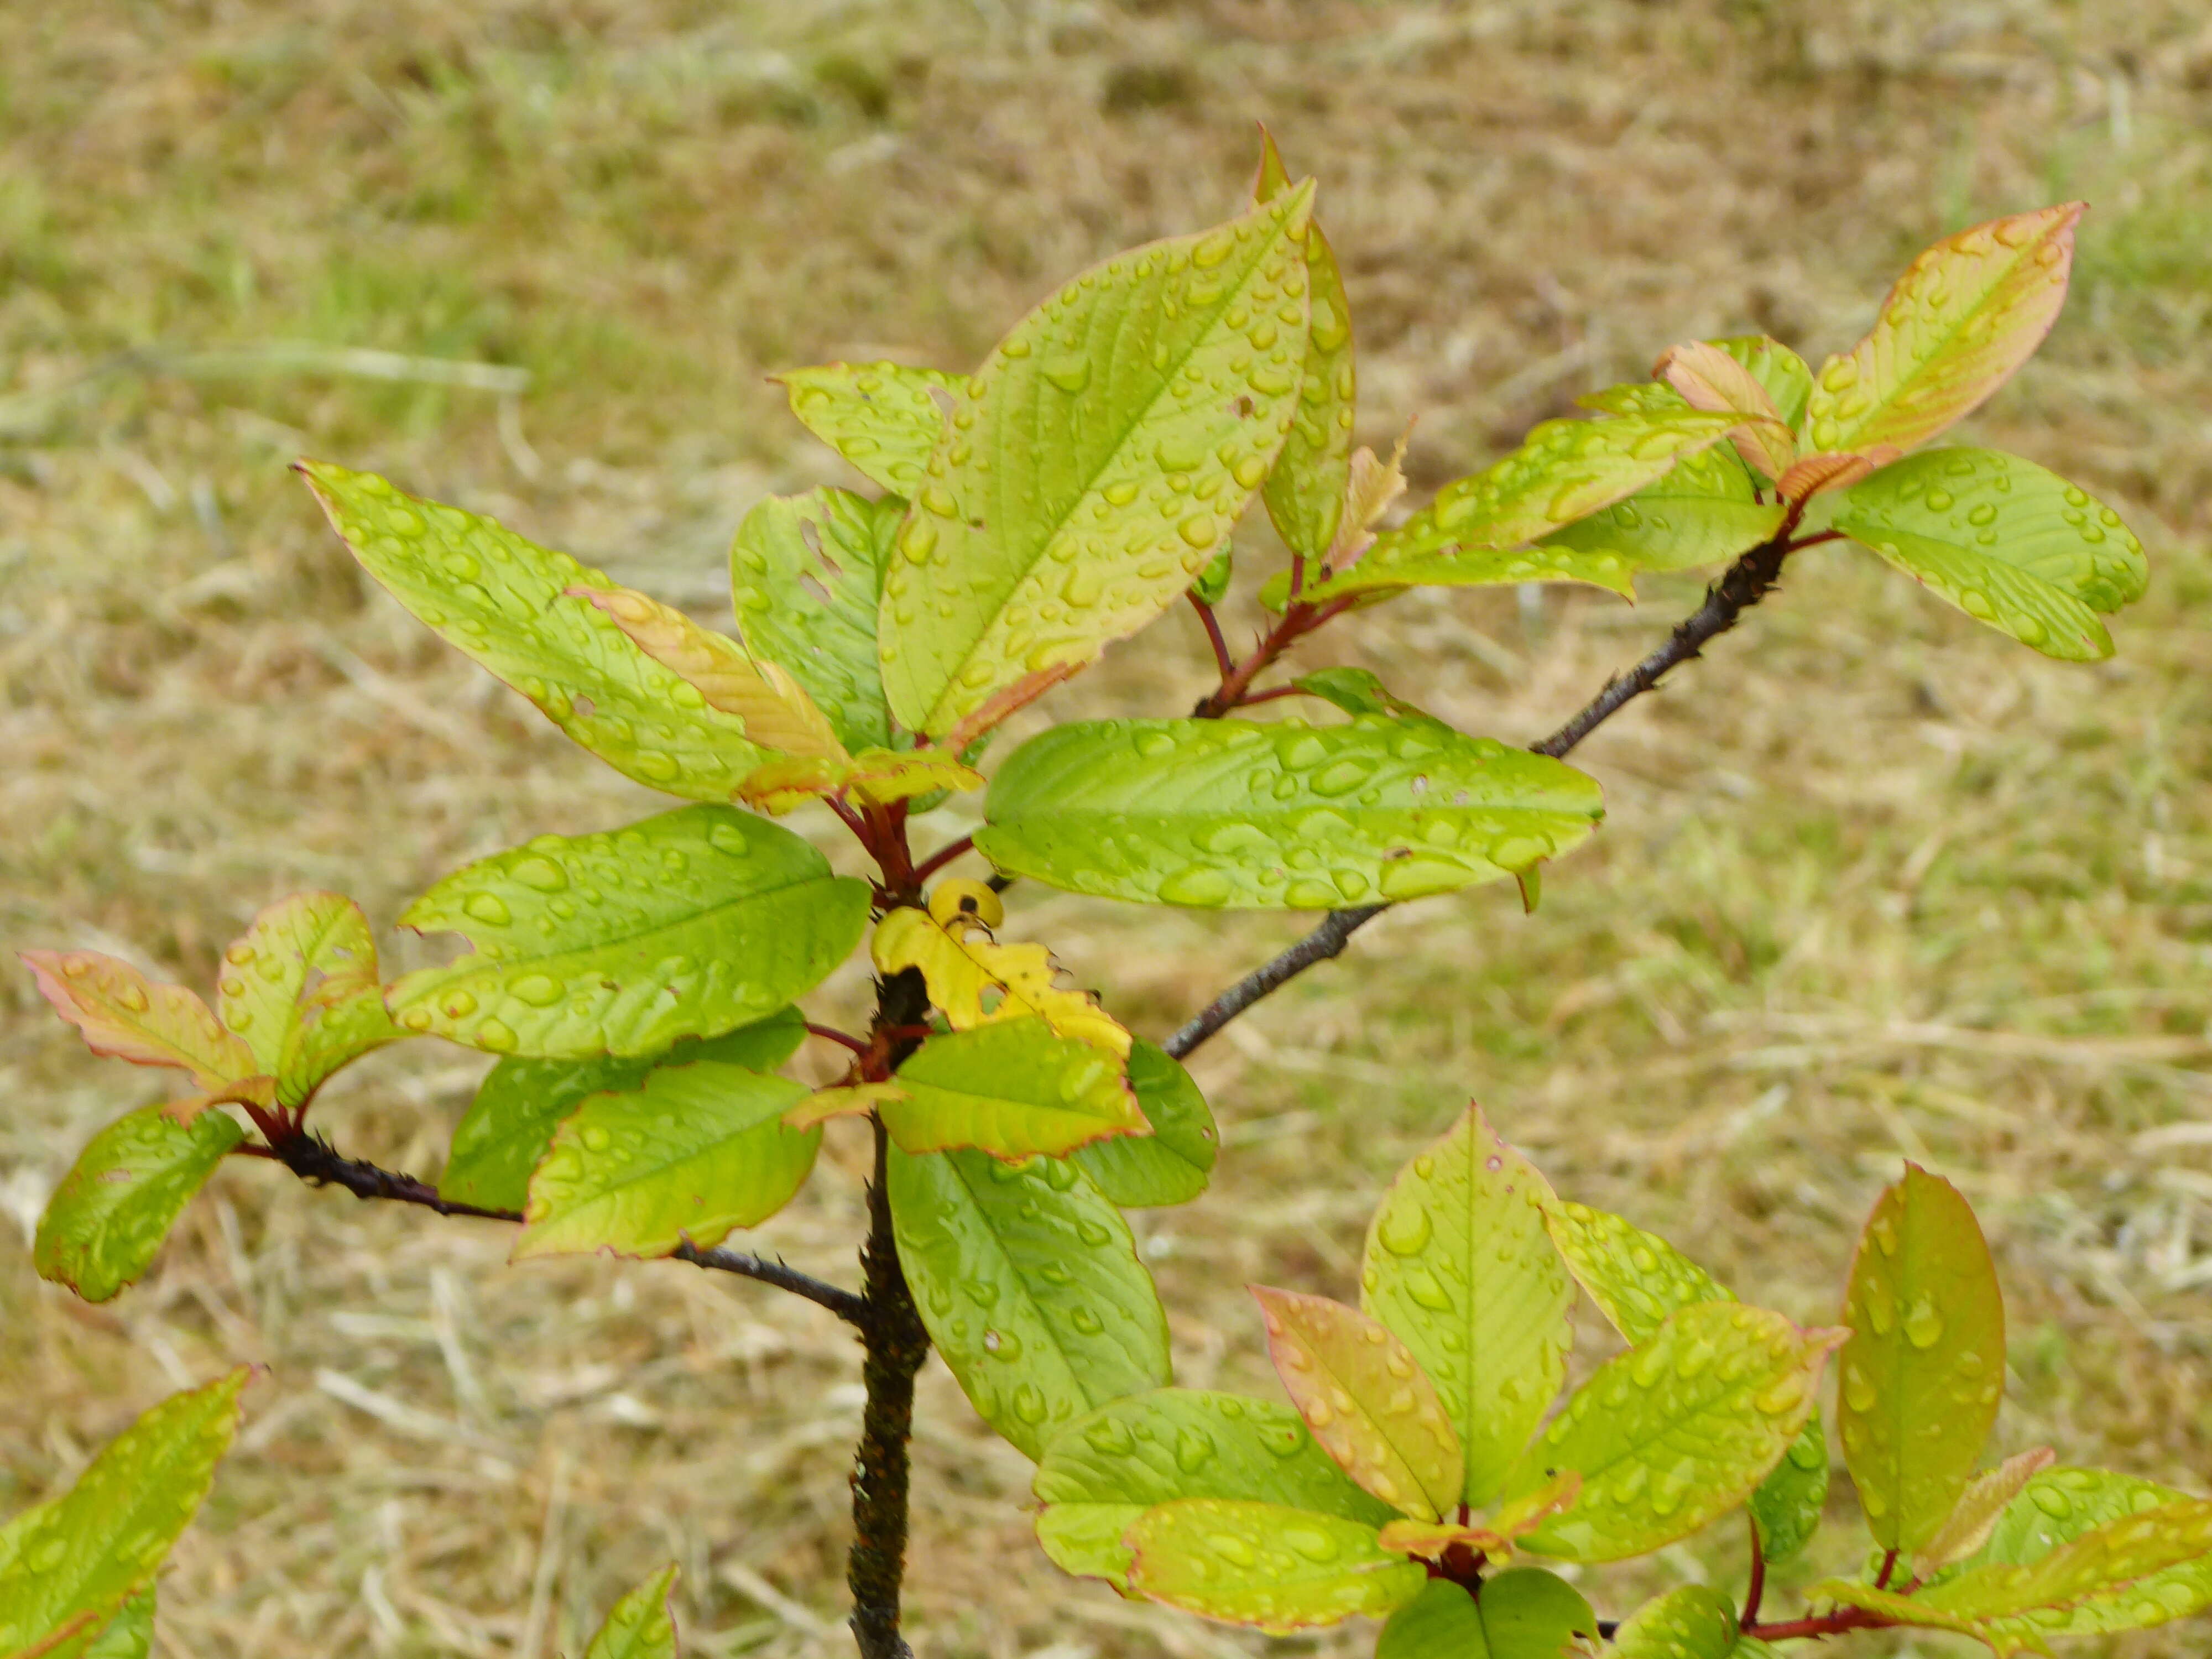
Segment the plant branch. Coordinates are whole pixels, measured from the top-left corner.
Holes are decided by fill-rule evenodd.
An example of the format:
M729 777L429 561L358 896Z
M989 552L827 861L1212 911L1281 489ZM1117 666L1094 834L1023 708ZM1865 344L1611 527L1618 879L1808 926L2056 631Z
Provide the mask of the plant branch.
M1899 1621L1858 1607L1844 1607L1828 1614L1771 1623L1744 1625L1741 1633L1747 1638L1770 1643L1787 1640L1814 1639L1858 1631L1895 1627Z
M868 1043L849 1034L836 1029L806 1022L803 1027L809 1034L842 1046L855 1054L866 1055L871 1050Z
M1224 647L1217 645L1217 659L1223 664L1223 678L1218 690L1195 706L1192 717L1202 719L1219 718L1246 702L1253 680L1298 640L1313 632L1349 608L1353 600L1348 596L1318 605L1292 602L1247 659L1231 666Z
M1228 647L1213 607L1192 590L1186 590L1186 595L1202 623L1224 684L1235 672L1236 665Z
M918 885L925 882L945 866L973 850L974 838L971 835L963 836L931 854L913 869L913 880Z
M1747 1628L1756 1623L1763 1598L1766 1571L1766 1561L1757 1522L1747 1510L1746 1517L1749 1528L1751 1547L1751 1561L1749 1580L1744 1600L1740 1622L1741 1627Z

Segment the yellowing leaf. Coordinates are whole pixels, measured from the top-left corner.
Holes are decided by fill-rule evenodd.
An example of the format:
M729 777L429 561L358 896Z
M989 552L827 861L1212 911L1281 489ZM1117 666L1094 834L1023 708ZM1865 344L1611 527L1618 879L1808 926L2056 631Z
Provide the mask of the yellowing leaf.
M1164 1504L1147 1510L1127 1535L1133 1559L1127 1576L1133 1593L1205 1616L1279 1633L1334 1624L1352 1616L1382 1617L1419 1594L1427 1579L1424 1568L1379 1549L1373 1527L1337 1516L1271 1504L1200 1498Z
M1090 994L1054 985L1057 969L1042 944L999 944L984 928L963 917L948 927L919 908L894 908L878 926L871 947L875 966L886 977L908 968L919 969L928 985L932 1004L943 1012L956 1030L965 1030L987 1022L1038 1016L1060 1035L1127 1056L1131 1041L1128 1032L1103 1011ZM996 996L996 1006L986 1010L985 998Z
M883 362L867 365L837 363L785 372L771 378L786 386L793 412L807 428L874 483L902 496L911 497L921 484L924 467L945 425L947 405L967 384L961 376Z
M353 901L329 891L292 895L259 912L246 935L227 948L218 981L220 1017L226 1027L245 1038L261 1072L275 1079L276 1099L289 1107L301 1104L334 1072L356 1057L400 1036L384 1007L374 938L366 917Z
M1731 441L1745 463L1770 478L1780 477L1795 459L1795 441L1769 393L1743 363L1718 346L1705 342L1690 342L1672 347L1654 364L1654 378L1665 380L1694 408L1711 411L1733 411L1756 418L1730 433Z
M2055 1451L2046 1446L2021 1453L1971 1481L1954 1510L1934 1535L1914 1554L1913 1565L1919 1577L1927 1577L1979 1551L1989 1540L2001 1516L2033 1477L2055 1462Z
M1510 1559L1515 1540L1538 1528L1547 1518L1571 1508L1581 1492L1581 1477L1571 1470L1502 1508L1496 1516L1483 1522L1464 1524L1445 1520L1399 1519L1382 1527L1377 1542L1384 1549L1427 1561L1441 1562L1448 1551L1460 1545L1498 1565Z
M1403 434L1397 440L1389 461L1381 460L1371 448L1362 446L1351 457L1344 506L1336 538L1327 550L1325 562L1329 571L1340 572L1357 563L1378 538L1376 527L1394 502L1408 489L1402 466L1408 441Z
M97 952L29 950L17 953L33 975L39 990L65 1021L77 1027L92 1052L141 1064L182 1068L210 1091L259 1070L248 1044L223 1027L199 996L183 986L150 981L126 962Z
M1840 1357L1839 1426L1844 1449L1873 1537L1885 1547L1916 1552L1938 1533L1966 1488L1996 1418L2003 1388L2004 1311L1993 1261L1970 1206L1950 1183L1909 1164L1905 1178L1885 1191L1870 1216L1855 1255L1846 1292L1844 1319L1852 1334Z
M1782 525L1787 508L1779 498L1765 499L1756 477L1731 449L1718 446L1681 459L1666 476L1626 499L1552 533L1538 544L1539 550L1576 556L1575 574L1626 594L1633 574L1672 571L1731 560L1771 537Z
M1870 333L1848 355L1829 359L1819 373L1806 412L1808 437L1816 451L1862 451L1880 443L1910 450L1941 433L1991 396L2038 348L2057 316L2066 295L2076 224L2087 204L2076 202L1992 221L1944 240L1920 254L1893 286Z
M1265 1315L1269 1349L1279 1376L1318 1442L1360 1486L1411 1516L1432 1521L1456 1505L1465 1482L1460 1443L1431 1382L1404 1344L1377 1319L1325 1298L1256 1285L1250 1287Z
M1310 559L1321 559L1341 535L1354 464L1350 449L1357 388L1350 307L1335 258L1317 222L1309 228L1304 249L1310 295L1298 406L1284 445L1264 484L1264 499L1270 518L1288 549ZM1263 131L1263 158L1254 194L1255 203L1264 204L1293 187L1272 137Z
M829 1087L815 1091L785 1112L782 1121L789 1127L804 1131L837 1117L868 1115L884 1103L907 1099L907 1092L893 1082L878 1082Z
M811 798L836 795L866 805L884 805L940 790L967 792L983 787L983 777L948 752L935 750L896 750L871 748L845 759L792 758L770 761L749 774L738 787L736 798L762 811L779 815Z
M896 1073L896 1094L881 1099L878 1111L896 1146L910 1154L974 1146L1007 1162L1018 1162L1039 1154L1058 1158L1108 1137L1150 1134L1149 1126L1111 1050L1054 1033L1041 1018L1000 1019L925 1040Z
M2035 1476L2000 1518L1987 1545L1969 1565L2034 1565L2067 1545L2115 1522L2192 1501L2188 1495L2151 1481L2104 1470L2070 1468L2049 1469ZM2197 1557L2142 1578L2077 1599L2062 1613L2047 1609L2033 1616L2034 1628L2045 1636L2086 1635L2140 1628L2212 1607L2212 1557Z

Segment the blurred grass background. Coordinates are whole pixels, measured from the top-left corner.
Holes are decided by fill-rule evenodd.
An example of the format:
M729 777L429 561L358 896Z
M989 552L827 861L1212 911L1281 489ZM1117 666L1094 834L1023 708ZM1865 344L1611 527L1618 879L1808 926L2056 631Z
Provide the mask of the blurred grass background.
M2212 1481L2212 819L2205 786L2212 583L2212 27L2197 4L1790 0L1364 4L1341 1L202 0L0 4L0 915L7 944L103 947L198 985L257 906L306 884L352 891L381 927L437 874L539 830L605 827L655 809L372 590L283 467L305 453L479 509L723 622L727 538L756 497L849 477L786 416L767 372L843 356L965 365L1065 273L1120 247L1235 211L1265 118L1321 198L1354 298L1369 442L1419 416L1412 465L1433 487L1680 337L1763 328L1816 356L1856 338L1895 269L1935 235L1995 213L2087 196L2075 298L2045 354L1964 433L2069 473L2121 508L2152 551L2151 596L2118 621L2118 659L2087 671L2044 662L1843 548L1808 554L1747 625L1580 751L1609 790L1610 823L1524 918L1509 887L1396 912L1200 1053L1229 1152L1207 1198L1139 1224L1172 1313L1182 1380L1272 1392L1245 1279L1350 1296L1363 1222L1383 1178L1474 1095L1565 1190L1666 1231L1754 1299L1825 1320L1865 1206L1907 1156L1954 1176L1981 1207L2012 1297L2006 1452L2039 1442L2204 1491ZM852 1345L815 1309L672 1264L505 1267L499 1230L369 1209L244 1166L217 1179L146 1285L94 1310L34 1280L27 1234L77 1145L160 1082L86 1055L13 973L0 988L0 1514L57 1489L143 1406L240 1358L266 1363L240 1445L164 1584L159 1648L167 1656L574 1655L617 1590L672 1554L695 1651L842 1655L845 1476L860 1401ZM1057 1577L1027 1536L1024 1462L984 1434L934 1363L923 1384L910 1610L924 1653L1064 1658L1364 1651L1364 1631L1263 1644ZM1413 596L1340 628L1306 659L1363 663L1464 727L1525 742L1550 729L1696 601L1688 580L1652 583L1637 609L1578 591ZM1299 930L1291 920L1146 912L1019 890L1012 919L1154 1036ZM318 1113L345 1147L430 1174L483 1062L417 1043L349 1073ZM1179 612L1057 696L1052 714L1179 710L1204 686L1203 645ZM807 1267L850 1279L858 1146L839 1140L807 1195L762 1237ZM1743 1554L1732 1523L1668 1553L1659 1570L1734 1582ZM2203 1626L2112 1644L2133 1656L2201 1653ZM1615 1612L1655 1577L1610 1569L1583 1582ZM1843 1540L1784 1579L1852 1561ZM814 1000L855 1008L850 972Z

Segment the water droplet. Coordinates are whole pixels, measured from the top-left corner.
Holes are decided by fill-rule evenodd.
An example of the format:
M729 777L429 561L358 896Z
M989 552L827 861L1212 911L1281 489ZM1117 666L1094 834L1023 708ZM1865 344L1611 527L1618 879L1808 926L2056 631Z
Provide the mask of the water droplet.
M1945 1328L1943 1317L1930 1297L1924 1294L1916 1299L1905 1316L1904 1330L1908 1341L1916 1348L1925 1349L1933 1346L1942 1336Z
M505 926L511 921L511 914L506 903L495 893L478 892L469 896L463 904L464 912L474 920L489 926Z
M518 1045L518 1036L513 1030L496 1018L487 1018L479 1024L473 1034L474 1045L492 1053L501 1054L513 1052Z
M556 892L568 886L568 875L560 866L545 858L532 857L522 860L514 866L512 873L515 879L538 891Z
M1388 1206L1377 1222L1377 1238L1386 1249L1397 1255L1410 1256L1418 1254L1431 1237L1431 1220L1426 1209L1418 1202L1404 1198Z

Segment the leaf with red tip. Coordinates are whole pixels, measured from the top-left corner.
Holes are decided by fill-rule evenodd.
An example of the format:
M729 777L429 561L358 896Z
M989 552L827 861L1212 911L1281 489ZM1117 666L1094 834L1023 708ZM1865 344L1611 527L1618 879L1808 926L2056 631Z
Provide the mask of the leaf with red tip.
M1279 1633L1338 1623L1348 1616L1384 1616L1419 1594L1426 1581L1425 1569L1379 1548L1372 1525L1275 1504L1214 1499L1186 1499L1148 1509L1126 1536L1133 1558L1127 1576L1133 1593L1201 1615Z
M64 1020L77 1027L93 1052L138 1064L175 1067L189 1072L205 1089L215 1090L258 1071L252 1051L242 1039L224 1029L201 998L185 987L149 981L131 964L100 952L31 950L17 953L34 975L40 991Z
M335 892L309 891L289 896L260 911L246 934L227 949L218 982L218 1006L223 1024L245 1039L260 1070L276 1080L276 1099L289 1107L302 1103L333 1073L362 1054L400 1037L384 1006L374 937L366 916L353 901Z
M1808 441L1818 452L1860 451L1885 442L1908 450L1939 434L1993 394L2036 350L2055 321L2066 297L2076 225L2087 204L2073 202L1990 222L1948 237L1921 253L1893 287L1875 327L1850 354L1829 359L1817 376L1806 415Z
M1776 493L1784 501L1802 503L1823 492L1843 489L1867 477L1881 465L1896 458L1895 449L1886 447L1878 455L1852 453L1811 454L1797 461L1780 476L1776 483Z
M1705 342L1688 342L1672 347L1654 363L1654 378L1665 380L1695 409L1713 411L1735 411L1755 418L1730 434L1731 441L1745 462L1771 479L1780 477L1795 459L1795 441L1768 392L1741 362L1718 346Z

